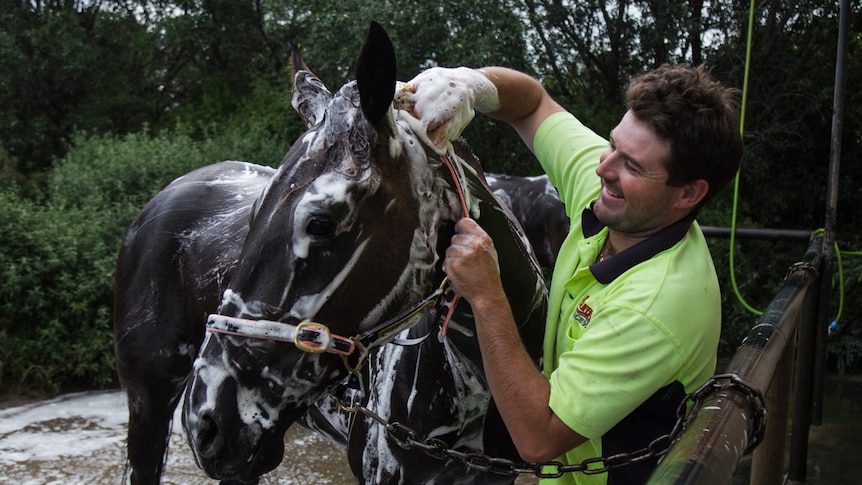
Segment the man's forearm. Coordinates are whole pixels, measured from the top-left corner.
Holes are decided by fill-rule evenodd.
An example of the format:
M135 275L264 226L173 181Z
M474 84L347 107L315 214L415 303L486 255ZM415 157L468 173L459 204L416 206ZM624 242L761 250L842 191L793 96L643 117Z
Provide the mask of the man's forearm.
M511 124L521 137L530 150L532 150L533 137L541 122L550 115L564 109L551 98L541 84L529 75L505 67L489 66L477 70L493 83L496 88L500 108L494 111L486 112L487 115Z
M529 461L547 461L555 458L585 440L560 421L549 407L550 384L537 368L523 346L507 300L503 297L476 302L473 308L486 375L497 406L522 458Z
M485 114L510 123L528 116L537 109L545 92L543 87L533 78L521 72L504 67L488 66L477 70L488 78L497 89L497 93L500 109ZM485 112L478 105L479 110Z

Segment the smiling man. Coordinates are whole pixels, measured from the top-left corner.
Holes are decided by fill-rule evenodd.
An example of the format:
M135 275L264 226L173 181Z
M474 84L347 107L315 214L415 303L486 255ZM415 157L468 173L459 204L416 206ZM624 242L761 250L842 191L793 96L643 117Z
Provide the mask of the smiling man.
M742 153L735 91L717 83L701 68L664 66L635 78L627 93L627 111L606 142L553 100L537 81L522 73L501 67L429 69L398 89L395 105L411 108L432 139L457 137L472 117L474 109L511 124L537 158L563 200L572 225L553 270L542 370L535 367L522 346L499 276L499 264L492 240L471 218L460 221L443 265L456 291L470 302L475 315L485 368L493 396L523 459L535 462L555 460L574 465L590 458L637 451L673 429L679 404L714 373L721 318L719 286L705 239L695 219L699 208L725 187L737 172ZM558 483L633 484L646 482L657 460L647 460L594 475L567 472Z

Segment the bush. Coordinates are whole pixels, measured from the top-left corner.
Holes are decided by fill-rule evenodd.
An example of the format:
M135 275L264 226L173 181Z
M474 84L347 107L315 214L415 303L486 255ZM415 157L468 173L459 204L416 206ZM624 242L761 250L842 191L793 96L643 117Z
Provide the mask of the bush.
M862 301L862 260L857 252L855 257L844 257L842 263L844 292L840 318L837 322L837 327L830 333L828 348L831 366L835 367L840 373L849 372L858 372L862 367L862 310L857 302ZM833 279L833 301L838 301L841 282L837 266L836 273ZM837 317L839 310L838 305L834 305L832 315Z
M79 210L63 211L16 199L5 192L0 199L0 221L5 229L0 237L2 277L0 281L0 358L4 363L4 384L55 390L66 384L81 382L90 385L103 385L112 379L105 372L111 365L110 348L103 345L110 337L109 315L112 263L102 255L115 249L106 247L99 220Z
M58 162L47 182L47 194L37 200L22 198L13 186L0 190L0 269L0 360L3 364L2 386L55 391L62 389L103 387L114 383L111 319L112 289L116 256L127 229L138 212L148 200L173 179L195 168L226 159L261 161L270 165L276 165L288 148L283 137L274 136L264 128L249 130L239 127L221 128L214 126L205 131L209 136L195 141L183 127L153 136L145 132L122 137L106 136L90 137L79 135L66 157Z

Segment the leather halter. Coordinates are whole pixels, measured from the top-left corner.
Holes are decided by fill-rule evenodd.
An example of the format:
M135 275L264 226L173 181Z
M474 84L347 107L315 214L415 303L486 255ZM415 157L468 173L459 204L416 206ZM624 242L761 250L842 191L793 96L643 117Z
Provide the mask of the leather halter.
M398 334L416 325L426 313L434 309L439 313L449 291L448 277L444 277L439 287L433 292L403 312L371 329L351 337L346 337L331 333L330 329L324 324L310 321L305 321L295 325L269 320L254 320L215 314L209 315L206 325L207 332L250 338L261 339L294 344L300 351L311 353L332 353L340 356L349 372L356 374L364 361L372 350L393 341ZM443 154L442 159L450 172L465 218L469 215L462 183L454 166L447 156ZM438 338L442 339L458 299L455 293L449 306L449 310L443 323ZM420 343L426 339L428 335L402 343L413 344Z
M401 332L416 325L427 312L442 306L447 290L448 279L444 278L440 286L433 292L407 310L371 329L351 337L345 337L332 333L326 325L308 320L297 325L267 320L255 320L212 314L208 318L206 329L208 332L289 343L293 344L300 350L310 353L331 353L341 356L346 368L351 372L356 372L372 350L390 342ZM411 343L418 343L426 339L422 337Z

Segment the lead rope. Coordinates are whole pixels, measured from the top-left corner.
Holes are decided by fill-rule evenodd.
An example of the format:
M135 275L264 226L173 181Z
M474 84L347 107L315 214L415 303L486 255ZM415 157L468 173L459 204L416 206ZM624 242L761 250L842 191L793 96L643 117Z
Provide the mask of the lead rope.
M453 165L448 156L444 154L442 160L450 173L462 208L462 218L468 217L469 213L462 185ZM460 295L456 292L453 297L446 316L442 323L438 336L438 341L442 343L445 338L446 331L453 314ZM444 283L448 282L448 276L444 279Z
M448 169L452 177L461 206L462 210L462 217L468 217L469 212L464 194L463 188L455 170L453 165L450 160L446 155L442 155L442 159L444 163Z

